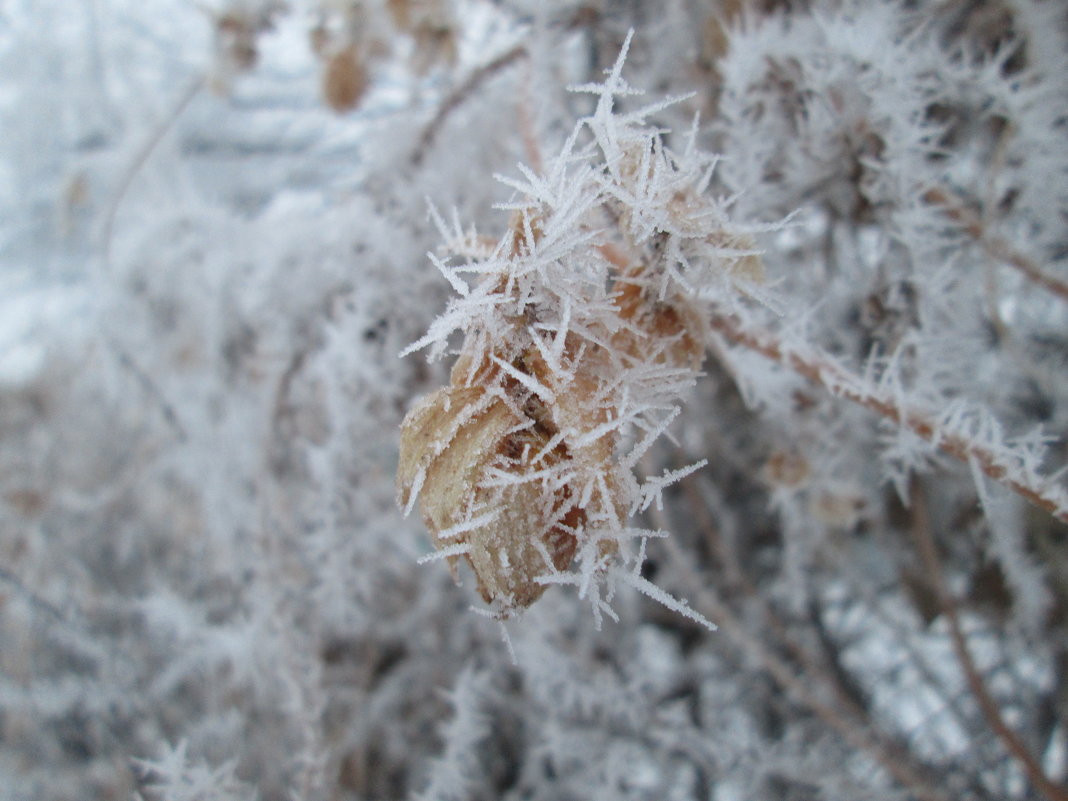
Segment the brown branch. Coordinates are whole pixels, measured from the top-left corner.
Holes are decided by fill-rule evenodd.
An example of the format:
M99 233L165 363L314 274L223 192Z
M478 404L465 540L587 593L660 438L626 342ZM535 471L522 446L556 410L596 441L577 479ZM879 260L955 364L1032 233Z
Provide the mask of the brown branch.
M825 679L840 706L862 725L868 728L874 727L870 709L849 687L856 681L841 663L826 674L797 642L790 637L787 625L745 572L737 555L729 545L730 538L722 536L709 508L707 495L697 486L697 474L692 474L679 481L694 522L725 572L725 592L732 597L740 594L757 606L764 619L765 629L771 636L774 644L786 650L804 671L803 678L812 677L812 683ZM909 652L913 664L924 678L929 688L938 693L946 707L952 711L962 727L968 719L956 699L947 693L923 658L905 638L895 622L885 615L874 600L869 598L866 603L873 613L898 635L900 647ZM888 736L872 738L881 744L886 758L904 760L917 776L933 776L937 769L915 759L904 744ZM693 462L677 447L676 462L679 467ZM657 525L664 530L678 530L675 526L657 521ZM858 589L862 594L871 588L866 586Z
M837 694L841 695L850 708L854 709L866 718L870 718L869 709L871 702L868 692L859 680L846 667L843 661L841 646L828 629L824 617L824 610L817 595L813 594L808 597L808 618L823 657L828 681L834 685Z
M424 128L416 148L411 157L411 162L418 166L430 148L445 119L486 81L495 74L528 54L525 45L520 44L512 48L486 64L478 68L443 101L434 117Z
M714 315L711 320L711 328L736 344L749 348L791 369L837 396L854 402L905 428L960 461L977 466L982 473L1006 486L1059 520L1068 523L1068 494L1061 487L1045 485L1038 477L1020 476L1013 461L964 435L942 430L931 412L901 405L891 393L875 392L865 387L863 381L836 363L829 355L816 352L802 353L787 349L771 332L745 329L734 316Z
M1032 785L1049 801L1068 801L1068 787L1056 784L1046 775L1037 759L1032 755L1018 735L1008 726L977 668L961 626L956 603L947 588L940 559L930 531L925 492L919 482L913 482L912 501L912 531L921 558L948 622L950 635L954 652L964 674L969 688L989 726L1008 751L1021 765Z
M113 237L114 226L119 209L134 180L157 147L171 130L179 118L206 84L206 76L199 76L190 82L163 119L152 131L142 144L125 170L105 212L102 234L104 264L109 264Z
M518 44L486 64L476 69L457 87L443 101L434 117L424 128L411 158L411 163L416 166L421 163L446 118L469 97L474 94L483 83L495 74L530 54L525 44ZM599 14L594 9L583 7L561 23L563 29L569 31L584 27L593 27L599 20ZM525 122L521 119L520 124L522 129ZM529 148L529 143L524 141L525 145Z
M759 661L777 683L800 703L807 707L854 748L870 755L898 782L924 801L947 801L949 796L934 786L912 766L893 753L871 733L833 705L822 700L813 691L808 677L794 673L790 666L746 631L744 625L729 608L710 592L706 592L700 601L710 617L733 642Z
M941 208L951 220L959 224L966 233L979 243L990 257L998 261L1012 266L1031 281L1063 299L1068 301L1068 283L1043 271L1036 263L1013 248L1003 239L989 235L980 217L956 198L952 197L946 190L939 188L932 188L923 195L925 201Z

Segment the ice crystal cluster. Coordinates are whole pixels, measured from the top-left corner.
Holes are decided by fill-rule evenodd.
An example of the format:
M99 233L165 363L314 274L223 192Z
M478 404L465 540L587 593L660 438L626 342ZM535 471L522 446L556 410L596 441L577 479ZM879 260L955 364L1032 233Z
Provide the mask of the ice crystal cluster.
M612 610L599 595L600 579L618 577L651 591L639 574L647 539L662 532L627 527L629 516L661 502L663 488L700 465L637 482L631 470L680 410L674 403L696 380L709 327L705 306L717 298L730 305L740 285L758 281L763 270L748 232L728 223L723 203L704 196L716 161L697 150L692 135L683 154L673 154L646 119L664 105L616 115L615 98L637 93L620 77L630 38L605 83L576 87L597 97L596 110L579 124L541 177L522 167L526 181L509 181L519 196L503 206L513 211L512 224L498 243L487 243L458 229L450 237L470 260L452 265L434 259L460 296L409 351L431 345L440 354L455 329L465 333L449 386L424 398L403 422L398 480L402 504L410 509L421 490L423 515L444 555L467 557L476 572L481 595L502 613L529 606L550 583L575 583L592 599L595 614ZM633 430L643 435L624 454L622 440ZM575 575L566 572L574 559L581 568Z
M1068 8L1055 0L949 2L737 0L276 0L154 1L12 0L0 6L0 691L0 801L91 798L154 801L325 799L842 799L1068 799Z

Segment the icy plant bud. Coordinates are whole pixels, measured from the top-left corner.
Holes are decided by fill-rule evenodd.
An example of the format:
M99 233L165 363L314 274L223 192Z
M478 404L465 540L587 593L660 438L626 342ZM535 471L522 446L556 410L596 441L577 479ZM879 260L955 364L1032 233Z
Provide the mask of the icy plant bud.
M254 20L235 12L221 15L216 24L217 46L234 68L240 72L250 71L258 61L258 51L256 41L258 30Z
M475 572L481 597L504 614L531 605L547 588L537 577L568 568L591 518L618 520L624 509L613 473L614 435L583 443L562 433L588 430L605 421L605 412L594 399L595 382L576 376L574 370L562 375L550 369L539 349L524 340L525 319L519 318L496 347L482 352L480 337L471 336L453 368L450 385L423 399L408 415L402 425L397 483L400 505L410 509L418 492L423 518L437 546L452 564L463 554ZM580 498L579 480L601 484L596 497ZM491 275L484 280L496 284L490 295L506 295L506 285ZM565 349L560 358L575 368L574 354ZM523 238L522 227L513 236Z
M258 12L246 9L233 2L228 9L219 13L214 19L214 38L215 64L208 85L219 94L227 94L234 78L255 68L259 58L258 43L259 36L273 27L274 17L283 9L280 3L265 3Z
M567 570L581 544L592 543L594 556L605 563L618 547L610 532L618 531L631 503L622 489L633 484L617 456L620 434L612 404L618 400L605 390L620 385L619 376L624 364L645 362L654 368L697 370L703 355L704 318L680 298L661 300L648 287L642 268L636 266L615 277L604 321L591 321L587 339L566 331L555 357L532 342L531 323L537 323L537 312L516 316L486 351L479 330L471 330L452 372L450 385L427 396L410 411L402 425L397 483L399 504L410 509L418 496L423 518L436 546L454 568L461 555L472 565L482 598L504 615L531 605L547 587L538 577ZM526 248L526 237L540 237L540 223L519 217L505 240L517 255ZM499 275L482 279L494 287L490 295L515 295L519 290ZM550 368L546 355L560 361Z
M804 485L809 478L810 466L803 456L795 452L778 450L772 453L764 466L763 473L766 480L773 486L794 489Z
M668 150L641 113L615 117L611 98L634 93L620 78L622 54L605 83L576 88L600 95L596 114L580 122L559 158L540 177L525 169L527 183L509 181L519 192L511 224L496 246L459 230L442 232L469 261L456 267L434 260L460 295L411 351L433 345L432 356L447 352L451 332L461 330L465 336L448 385L416 404L401 425L398 500L407 513L418 503L439 555L454 568L461 557L473 568L482 597L503 617L537 601L549 582L574 585L600 615L618 580L630 584L679 612L696 614L640 578L644 539L663 533L627 527L627 517L660 502L661 490L701 464L639 480L631 471L679 411L673 404L697 378L709 330L709 298L759 290L764 269L748 233L727 224L723 205L703 195L715 160L691 146L681 158ZM578 139L585 131L594 141L579 151ZM461 275L477 275L470 285Z

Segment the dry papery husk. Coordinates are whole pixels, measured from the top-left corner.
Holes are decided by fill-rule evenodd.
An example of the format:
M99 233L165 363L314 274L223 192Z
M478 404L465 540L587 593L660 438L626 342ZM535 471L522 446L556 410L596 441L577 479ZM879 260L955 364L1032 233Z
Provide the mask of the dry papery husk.
M447 386L424 398L407 416L402 426L398 484L400 504L409 506L412 491L418 491L422 516L438 549L465 543L469 548L464 556L474 570L483 599L505 611L527 607L542 595L546 587L534 578L569 567L578 543L573 533L585 514L572 504L570 488L536 479L513 484L500 483L501 475L520 476L523 472L546 471L570 458L565 446L558 444L543 455L535 466L531 460L545 448L552 436L545 428L517 413L503 400L480 387ZM449 531L478 518L485 521L455 536L446 536ZM454 569L457 557L448 557Z
M469 342L453 367L450 385L427 396L407 415L401 430L398 494L402 507L412 506L412 492L418 492L422 515L438 549L466 545L465 557L474 570L482 598L507 615L536 601L547 588L537 578L569 568L581 540L596 538L596 557L605 563L617 547L613 532L625 517L616 452L619 436L613 431L587 442L581 435L607 422L610 412L599 402L598 357L587 350L581 365L572 361L578 348L569 335L558 371L550 368L536 347L528 347L506 359L506 353L479 354ZM546 391L535 394L516 374L528 376ZM479 526L464 526L471 520L483 521ZM462 533L449 537L460 526Z
M572 333L566 334L558 366L550 367L540 349L529 344L529 320L522 319L487 353L479 348L484 339L470 333L452 371L450 385L427 396L410 411L402 425L397 483L399 504L411 509L415 493L436 549L453 549L446 558L454 571L461 555L472 565L483 599L505 615L533 604L547 588L538 578L569 568L581 541L597 539L596 558L605 565L617 547L615 538L627 514L621 488L627 483L616 452L621 434L610 425L614 412L604 392L625 362L640 362L698 370L703 356L707 319L683 297L654 300L642 268L636 265L617 278L613 301L625 326L600 332L611 347L601 347ZM518 217L513 220L514 252L522 252L529 232ZM541 229L536 217L528 227L536 240ZM506 292L508 283L497 275L495 291ZM603 435L590 437L587 433L607 429Z
M662 301L655 298L655 290L645 286L643 271L636 269L616 280L615 302L621 318L629 322L632 327L620 329L612 338L613 346L639 360L661 365L690 368L695 371L699 370L704 358L704 344L708 328L706 317L690 301L678 296Z

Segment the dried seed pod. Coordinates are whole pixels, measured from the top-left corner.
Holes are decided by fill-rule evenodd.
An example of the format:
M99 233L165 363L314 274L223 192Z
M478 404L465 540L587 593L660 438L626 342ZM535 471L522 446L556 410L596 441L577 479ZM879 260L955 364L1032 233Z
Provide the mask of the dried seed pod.
M813 516L834 528L843 529L851 529L862 519L866 505L866 501L862 493L854 487L837 487L823 490L810 499L810 510Z
M322 92L327 104L335 111L340 113L355 109L367 88L367 77L365 69L354 46L348 46L338 51L327 60L322 77Z
M449 386L429 395L410 412L402 425L397 485L400 504L410 507L413 493L419 493L422 515L438 549L458 545L468 546L464 554L474 570L482 597L505 612L531 605L546 589L535 577L569 566L577 544L573 531L583 522L583 512L574 505L569 488L552 480L554 469L570 458L564 445L550 443L553 434L536 420L517 413L508 403L480 387Z
M7 506L20 515L28 518L35 517L42 513L47 505L47 495L35 489L28 488L12 489L4 495L3 499Z
M722 231L716 235L709 237L709 242L717 247L740 252L751 251L743 255L738 256L729 261L726 268L728 273L733 279L756 285L762 285L766 283L765 267L762 258L755 252L756 244L751 235L742 233Z
M721 0L711 4L711 13L706 17L702 30L702 56L713 64L726 55L729 49L729 32L732 27L742 15L745 3L740 0Z
M310 29L308 34L309 46L313 54L322 60L328 57L329 46L331 41L331 36L324 19L320 21Z
M450 25L433 22L416 25L412 33L416 43L412 55L412 68L419 75L425 75L433 66L443 64L449 66L455 65L457 57L457 47L456 34Z
M704 344L707 333L707 319L687 300L678 296L661 301L648 298L648 290L642 284L642 275L640 269L618 280L615 301L621 318L631 323L633 329L621 329L613 338L613 345L623 351L635 356L651 347L660 347L658 353L645 353L645 358L655 363L699 370L704 357Z

